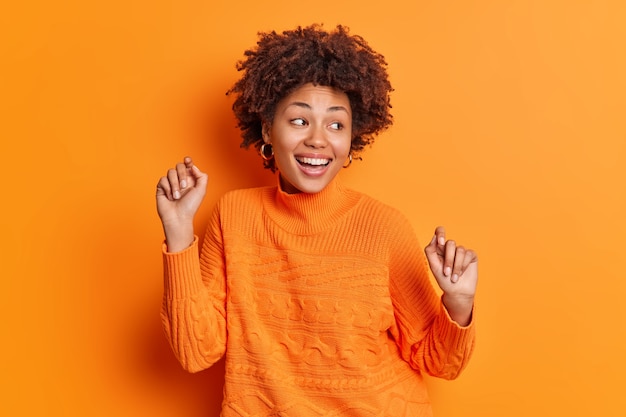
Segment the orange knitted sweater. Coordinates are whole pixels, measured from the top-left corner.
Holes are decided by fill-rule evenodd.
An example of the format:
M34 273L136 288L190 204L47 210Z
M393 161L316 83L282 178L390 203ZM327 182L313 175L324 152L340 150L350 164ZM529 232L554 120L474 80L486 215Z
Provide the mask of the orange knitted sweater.
M200 254L197 241L184 252L164 253L165 289L162 316L167 336L176 355L185 369L194 372L210 367L226 353L226 369L222 416L432 416L422 373L449 379L455 378L467 363L474 345L474 324L462 328L451 320L429 280L427 262L408 221L396 210L360 193L345 188L335 181L318 194L284 194L278 186L234 191L223 196L214 210Z

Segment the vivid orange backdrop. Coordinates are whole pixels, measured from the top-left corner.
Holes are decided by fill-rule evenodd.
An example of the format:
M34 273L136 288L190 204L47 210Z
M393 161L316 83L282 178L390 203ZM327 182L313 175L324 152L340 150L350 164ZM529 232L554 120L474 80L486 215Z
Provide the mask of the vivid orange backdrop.
M479 344L468 370L455 382L429 380L437 417L558 415L579 416L622 416L626 407L625 219L626 207L626 8L623 1L548 0L522 1L390 1L369 3L361 0L270 1L28 1L3 3L0 14L0 117L2 172L0 331L0 416L142 416L213 417L218 415L223 365L195 375L186 374L178 366L162 334L159 319L161 288L160 228L153 201L156 182L168 167L189 153L210 176L210 189L197 225L202 229L212 204L228 189L274 183L274 177L262 170L258 155L238 149L239 138L225 92L237 76L234 64L256 40L256 31L291 28L316 22L347 25L387 57L394 86L393 104L396 122L359 161L341 174L346 183L401 209L410 218L420 238L427 242L436 224L446 225L451 236L479 251L481 268L477 315Z

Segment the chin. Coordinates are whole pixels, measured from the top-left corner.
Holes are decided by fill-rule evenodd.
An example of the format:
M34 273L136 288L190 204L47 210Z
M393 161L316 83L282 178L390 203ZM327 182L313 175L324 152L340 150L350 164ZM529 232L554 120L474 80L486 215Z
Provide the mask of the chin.
M314 187L313 186L307 187L302 187L301 192L309 194L314 194L322 191L328 184L329 183L327 183L322 186L318 186Z
M318 181L320 180L297 181L291 182L287 180L283 176L281 179L281 188L286 192L290 194L300 193L313 194L320 192L332 181Z

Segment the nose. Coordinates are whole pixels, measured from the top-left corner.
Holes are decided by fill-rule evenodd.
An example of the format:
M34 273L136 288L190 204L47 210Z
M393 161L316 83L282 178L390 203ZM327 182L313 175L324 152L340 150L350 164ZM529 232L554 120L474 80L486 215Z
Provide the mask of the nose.
M325 148L328 144L328 141L324 127L320 126L314 126L312 124L309 130L309 134L305 139L304 144L308 147L315 149Z

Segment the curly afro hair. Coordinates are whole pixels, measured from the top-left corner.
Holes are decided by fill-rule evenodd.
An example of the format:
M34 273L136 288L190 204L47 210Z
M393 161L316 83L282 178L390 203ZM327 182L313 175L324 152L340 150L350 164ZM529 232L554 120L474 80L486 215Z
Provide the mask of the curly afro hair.
M263 143L262 134L262 121L271 122L279 101L301 86L308 83L335 88L346 93L350 101L353 116L351 152L356 155L374 140L374 136L392 125L391 106L389 96L393 90L389 81L384 56L374 51L361 36L349 34L348 28L340 25L332 31L325 31L319 24L278 33L274 32L260 33L256 48L245 51L245 58L237 63L237 70L244 73L227 93L237 95L232 107L243 137L241 147L248 148L252 145L259 151ZM264 161L265 167L275 171L274 160Z

